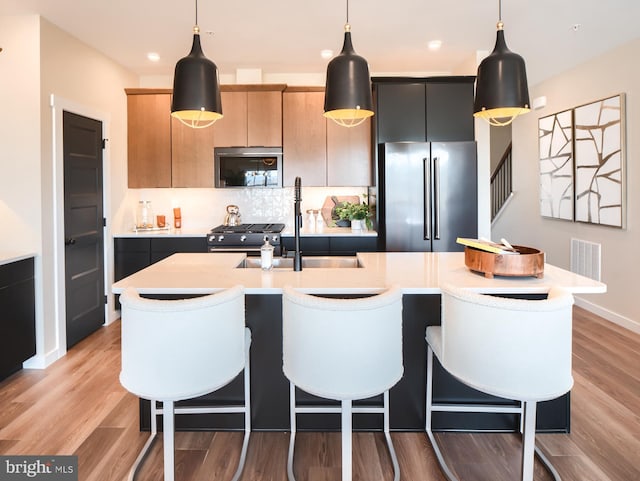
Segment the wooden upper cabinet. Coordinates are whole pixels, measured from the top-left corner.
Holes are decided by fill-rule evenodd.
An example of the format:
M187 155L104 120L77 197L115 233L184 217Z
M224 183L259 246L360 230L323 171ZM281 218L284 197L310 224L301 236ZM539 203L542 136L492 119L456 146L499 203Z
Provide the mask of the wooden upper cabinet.
M295 177L301 176L303 186L327 186L327 122L323 116L324 102L324 91L314 91L293 89L283 92L283 186L294 186Z
M261 146L278 147L282 145L282 90L285 86L277 85L259 85L255 86L222 86L221 97L224 117L214 125L215 137L215 145L220 147Z
M170 115L171 93L147 89L126 89L127 97L128 121L128 188L140 188L171 187L171 170L172 166L171 153L171 119Z
M348 128L340 126L331 120L327 120L327 186L369 186L372 182L371 121L370 117L358 126Z
M283 148L283 186L292 186L296 176L300 176L304 186L367 186L371 184L371 120L353 128L340 127L323 117L324 89L316 87L291 87L262 85L232 85L222 86L223 117L211 127L202 129L189 128L170 116L171 89L126 89L128 106L128 188L179 187L214 187L214 147L259 146Z
M247 92L223 91L221 97L223 113L223 117L214 124L213 129L216 140L215 145L222 147L228 147L247 146Z
M214 132L213 128L194 129L182 124L178 119L172 118L171 135L172 187L214 187Z
M282 146L282 91L249 91L247 94L247 100L248 146L257 146L278 147Z

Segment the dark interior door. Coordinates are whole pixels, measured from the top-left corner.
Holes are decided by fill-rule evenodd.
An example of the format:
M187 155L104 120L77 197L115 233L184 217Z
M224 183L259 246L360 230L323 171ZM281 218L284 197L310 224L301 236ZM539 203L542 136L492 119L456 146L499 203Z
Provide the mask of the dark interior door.
M104 248L103 219L103 166L102 123L98 121L64 111L63 116L65 256L66 304L66 326L67 348L71 347L85 337L99 328L105 321L104 266L103 258Z

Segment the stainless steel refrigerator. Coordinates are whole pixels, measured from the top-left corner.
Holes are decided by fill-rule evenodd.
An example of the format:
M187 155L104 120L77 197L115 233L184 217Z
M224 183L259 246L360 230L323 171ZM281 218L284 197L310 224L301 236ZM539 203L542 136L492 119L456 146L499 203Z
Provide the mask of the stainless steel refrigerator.
M387 251L461 251L464 247L456 243L457 237L477 237L477 159L476 142L399 142L379 144L379 184L377 204L378 212L378 228L382 247Z

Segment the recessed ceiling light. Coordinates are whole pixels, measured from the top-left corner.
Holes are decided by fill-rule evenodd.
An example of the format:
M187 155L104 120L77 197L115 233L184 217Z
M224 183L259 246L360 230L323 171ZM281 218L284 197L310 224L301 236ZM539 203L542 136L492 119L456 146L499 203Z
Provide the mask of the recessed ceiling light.
M151 52L147 54L147 58L151 61L153 62L157 62L160 60L160 56L158 53L154 52Z
M442 45L442 41L440 40L433 40L428 42L428 46L429 50L436 51L440 49Z
M583 26L579 23L575 23L577 24L573 24L572 27L573 31L577 31L576 32Z
M323 59L328 59L332 57L333 57L334 53L333 50L327 49L323 49L320 54Z

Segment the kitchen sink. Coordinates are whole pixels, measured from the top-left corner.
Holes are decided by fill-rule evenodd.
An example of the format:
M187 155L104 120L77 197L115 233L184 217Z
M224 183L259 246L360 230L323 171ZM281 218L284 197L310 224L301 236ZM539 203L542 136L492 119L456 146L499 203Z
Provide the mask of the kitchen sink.
M305 268L358 268L362 267L356 256L310 256L302 258L302 267ZM273 262L273 269L293 269L293 258L274 257ZM236 268L261 268L261 259L258 257L248 257L240 263Z

